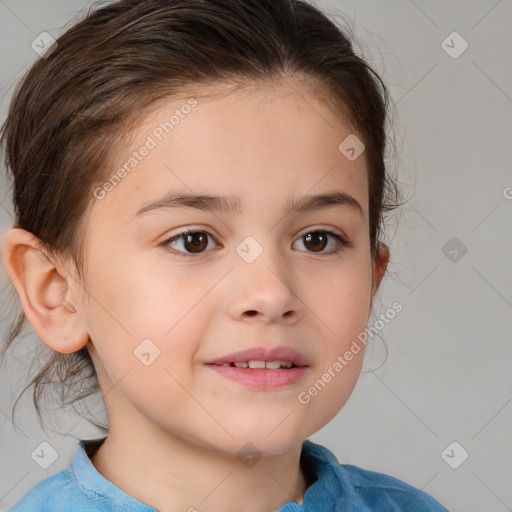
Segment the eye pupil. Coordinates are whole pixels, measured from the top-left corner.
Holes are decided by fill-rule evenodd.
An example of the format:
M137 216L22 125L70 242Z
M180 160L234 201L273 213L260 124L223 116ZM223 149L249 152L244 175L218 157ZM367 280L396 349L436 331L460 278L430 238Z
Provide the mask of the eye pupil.
M191 249L186 244L192 244L193 249L189 252L200 252L206 248L208 242L207 237L203 232L198 232L194 233L190 233L186 235L184 243L187 250ZM201 240L196 240L199 238Z
M306 242L308 245L311 241L312 242L314 246L319 244L320 243L320 247L317 247L318 250L321 251L325 248L327 241L327 237L324 233L318 232L313 232L315 233L310 233L305 236Z

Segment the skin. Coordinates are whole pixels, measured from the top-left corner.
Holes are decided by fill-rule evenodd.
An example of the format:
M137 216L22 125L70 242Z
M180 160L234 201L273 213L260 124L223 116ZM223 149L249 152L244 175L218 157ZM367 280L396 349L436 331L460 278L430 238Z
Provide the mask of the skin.
M370 255L367 170L364 155L350 162L337 148L350 133L328 107L307 88L284 81L254 90L233 92L219 97L196 97L199 103L106 197L94 203L85 232L87 283L79 284L73 266L33 251L40 242L27 231L12 228L6 236L6 266L28 318L40 338L53 349L67 354L87 345L99 377L110 422L110 435L92 460L97 470L126 493L161 511L238 511L257 512L276 510L291 499L301 503L308 483L299 464L302 442L329 422L339 411L352 392L360 372L364 349L305 406L298 402L298 393L308 389L350 346L367 325L373 300L389 260L389 249L381 242L375 262ZM216 374L204 363L240 349L260 346L272 348L279 345L290 346L310 359L310 369L299 383L269 392L253 390ZM134 220L133 215L140 206L176 189L215 194L238 194L244 202L243 214L201 211L188 208L155 210ZM346 207L335 206L316 211L283 213L286 199L335 190L347 192L361 204L363 215ZM208 232L211 236L204 252L181 258L158 246L187 227ZM138 127L127 154L140 147L157 125L186 102L175 98L161 103ZM303 237L323 227L346 237L353 245L331 254L338 244L333 237L319 253ZM249 235L261 245L263 253L250 265L234 250ZM160 355L147 367L133 354L135 348L147 337L160 349ZM256 446L263 457L252 467L242 464L236 453L248 442ZM190 246L181 241L169 246L185 253Z

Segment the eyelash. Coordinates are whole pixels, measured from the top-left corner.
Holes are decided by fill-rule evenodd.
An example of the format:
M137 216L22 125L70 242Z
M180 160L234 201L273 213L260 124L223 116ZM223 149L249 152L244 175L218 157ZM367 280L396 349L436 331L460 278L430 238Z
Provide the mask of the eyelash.
M210 251L206 251L199 253L186 253L174 250L169 247L170 243L184 237L189 234L204 233L214 239L213 235L204 230L185 230L159 244L165 251L181 257L189 258L197 255L199 256ZM298 239L303 238L308 234L319 233L330 235L338 241L338 247L335 249L328 252L320 252L316 253L312 251L305 251L313 254L336 255L338 254L347 248L352 247L352 243L347 240L337 233L324 229L319 229L307 232Z

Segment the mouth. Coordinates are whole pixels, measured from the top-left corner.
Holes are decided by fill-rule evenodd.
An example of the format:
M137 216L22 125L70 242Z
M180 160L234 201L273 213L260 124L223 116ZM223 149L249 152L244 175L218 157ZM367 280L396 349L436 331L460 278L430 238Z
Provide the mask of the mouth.
M281 346L270 350L262 348L247 349L223 356L206 364L218 375L252 390L265 391L284 389L289 389L293 386L297 386L302 379L309 373L310 362L305 356L288 347Z
M256 348L239 351L216 359L206 364L227 367L233 367L247 369L287 370L299 367L305 367L309 366L309 362L307 358L293 349L283 346L272 349Z
M278 360L274 361L254 360L248 360L250 361L230 362L225 362L216 366L244 368L255 369L268 369L272 370L296 368L300 366L294 364L292 361L282 361Z

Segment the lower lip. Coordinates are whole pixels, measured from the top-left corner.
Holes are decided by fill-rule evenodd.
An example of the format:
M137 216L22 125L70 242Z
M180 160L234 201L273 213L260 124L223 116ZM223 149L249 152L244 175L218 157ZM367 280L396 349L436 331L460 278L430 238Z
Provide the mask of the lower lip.
M255 389L265 390L278 388L295 384L303 378L309 367L296 367L288 369L264 369L240 368L232 366L224 366L212 364L206 365L224 377L241 383Z

